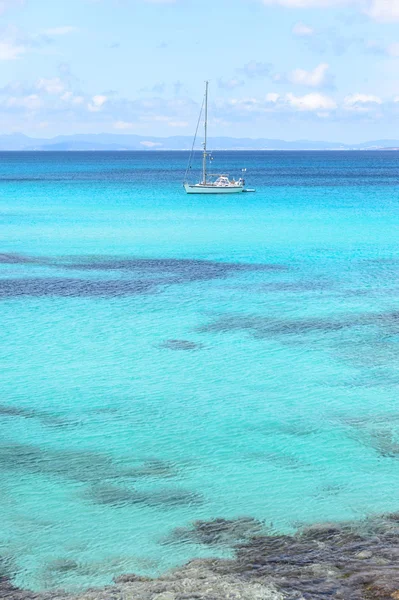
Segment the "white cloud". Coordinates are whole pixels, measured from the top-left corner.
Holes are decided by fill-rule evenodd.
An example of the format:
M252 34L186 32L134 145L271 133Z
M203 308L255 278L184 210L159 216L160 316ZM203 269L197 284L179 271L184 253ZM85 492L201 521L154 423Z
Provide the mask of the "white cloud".
M84 97L79 95L74 95L74 93L70 91L66 91L61 97L62 101L70 103L74 105L79 105L83 103L84 101Z
M149 148L153 148L162 146L163 144L161 143L149 141L141 141L140 144L145 147Z
M250 78L269 76L270 72L271 72L272 66L270 63L257 62L253 60L248 63L242 68L237 70Z
M274 92L269 92L263 99L255 98L233 98L227 101L219 101L217 104L217 110L218 116L227 118L232 122L238 119L246 120L251 119L261 118L269 113L289 114L296 113L312 113L319 117L327 117L331 111L336 111L337 107L336 101L331 97L318 93L311 93L301 96L297 96L292 93L281 95Z
M6 101L6 106L12 108L16 107L25 108L31 110L35 110L39 109L42 105L42 101L40 97L36 94L31 94L29 95L20 97L10 96Z
M230 90L241 86L244 85L244 81L240 79L234 77L227 80L223 80L221 77L218 81L218 87L222 89L228 89Z
M357 104L382 104L382 100L380 97L373 95L369 95L357 93L349 95L344 98L344 104L347 106L353 106Z
M315 32L314 28L302 22L298 22L293 26L292 31L292 33L297 36L300 37L308 37L312 36Z
M331 82L328 71L330 66L326 63L320 63L314 70L308 71L299 68L292 71L288 78L291 82L297 85L302 85L310 87L322 87Z
M17 59L28 52L34 51L44 46L48 45L50 41L48 36L41 34L28 34L18 27L11 25L7 25L5 26L0 26L0 60L6 61ZM0 0L0 16L2 5Z
M270 5L277 4L289 8L298 8L329 7L336 7L339 5L352 4L356 2L356 0L260 0L266 5ZM359 0L360 2L363 0Z
M334 8L346 6L357 9L376 21L385 22L395 21L399 20L399 0L261 0L264 5L279 5L288 8Z
M367 2L368 5L365 11L370 17L378 21L386 22L399 20L399 0L372 0L369 2Z
M349 95L344 98L343 107L346 111L350 111L354 112L365 113L372 111L378 106L383 104L382 100L379 96L356 93Z
M330 97L317 93L313 93L307 94L303 96L296 96L291 93L286 94L286 99L289 105L301 111L309 111L332 110L336 108L337 106L336 102Z
M140 118L145 121L149 121L154 122L152 121L161 122L168 122L169 118L168 116L164 115L158 115L149 114L141 116L143 117ZM144 107L142 108L149 108L151 107L147 105L143 102L142 106Z
M70 83L66 83L63 92L57 78L50 79L42 78L28 85L17 81L0 88L0 121L8 122L10 127L25 127L27 123L34 128L38 128L40 123L50 122L52 129L56 123L72 122L83 131L94 128L98 131L103 130L125 133L135 132L137 128L149 135L168 135L173 128L184 128L196 122L198 105L188 98L124 98L108 93L93 96L74 90ZM290 122L295 127L297 123L318 120L330 123L350 124L397 118L399 103L399 97L384 101L378 95L354 93L342 98L324 94L317 90L303 95L292 88L291 93L264 92L258 96L219 98L215 99L212 111L212 120L215 124L215 136L219 127L228 127L229 123L240 124L255 123L260 132L269 118ZM150 149L157 147L150 137L141 147Z
M168 124L169 126L174 127L183 127L183 128L188 126L188 122L184 121L169 121Z
M91 112L98 112L100 111L107 100L107 96L103 95L95 95L94 97L93 95L91 102L88 103L88 110Z
M399 42L395 42L385 45L382 41L374 40L362 40L363 44L363 48L365 51L376 55L387 56L391 58L399 58Z
M59 77L58 77L48 79L44 78L40 78L36 83L36 88L44 91L49 94L54 95L58 95L65 91L65 85Z
M122 121L117 121L114 123L114 127L115 129L124 130L128 130L133 128L134 126L134 124L130 122Z
M78 31L77 27L71 26L57 26L59 27L50 28L45 30L44 33L49 36L61 36L70 34Z
M24 45L10 41L0 41L0 59L5 61L10 60L14 60L22 56L26 51L26 49Z
M228 103L232 106L237 106L241 112L245 113L249 113L258 112L262 107L262 102L255 98L243 98L241 99L231 99Z
M266 102L275 103L273 104L277 103L280 98L280 95L277 93L268 93L265 98L266 100Z
M92 101L94 106L98 106L101 107L107 100L107 96L101 95L95 95L94 97L93 95Z
M147 88L143 88L139 91L144 92L148 92L150 93L160 95L158 94L163 94L165 91L166 84L163 82L157 82L151 87Z
M0 15L2 15L7 9L16 7L21 6L24 4L24 0L0 0Z

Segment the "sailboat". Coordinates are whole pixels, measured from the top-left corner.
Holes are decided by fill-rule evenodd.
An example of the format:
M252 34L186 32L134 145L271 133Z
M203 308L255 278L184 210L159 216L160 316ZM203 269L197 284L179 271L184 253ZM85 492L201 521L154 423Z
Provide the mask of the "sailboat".
M190 194L215 194L238 193L246 191L256 191L245 189L245 181L243 177L246 169L242 169L242 175L238 180L230 179L229 174L218 174L208 173L207 166L208 159L212 159L211 154L207 148L208 109L208 88L209 82L205 81L205 94L199 117L187 168L186 170L185 179L183 184L186 192ZM198 183L192 184L187 181L187 176L191 169L191 164L198 130L203 110L204 110L204 137L202 159L202 180Z

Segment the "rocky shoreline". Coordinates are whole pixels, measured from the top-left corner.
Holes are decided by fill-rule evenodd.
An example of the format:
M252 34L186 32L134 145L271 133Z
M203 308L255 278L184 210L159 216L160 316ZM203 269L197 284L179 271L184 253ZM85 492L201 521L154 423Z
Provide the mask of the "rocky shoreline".
M219 519L195 522L191 527L174 532L175 543L189 539L215 547L230 544L235 547L235 557L231 559L198 559L156 578L150 578L129 574L116 578L114 585L99 589L91 589L74 596L61 591L35 592L15 588L6 574L0 578L0 600L251 600L318 600L323 599L360 600L399 600L399 512L351 523L323 523L300 529L293 536L261 532L262 524L251 518L231 520Z

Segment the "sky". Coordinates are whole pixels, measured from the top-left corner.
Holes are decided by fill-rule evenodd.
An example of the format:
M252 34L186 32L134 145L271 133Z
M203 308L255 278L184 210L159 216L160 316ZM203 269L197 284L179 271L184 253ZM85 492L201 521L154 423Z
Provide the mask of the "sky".
M95 133L125 133L149 136L193 135L203 95L205 80L209 80L209 136L322 140L351 143L399 137L399 0L0 0L0 134L19 132L35 137L50 137L62 134Z

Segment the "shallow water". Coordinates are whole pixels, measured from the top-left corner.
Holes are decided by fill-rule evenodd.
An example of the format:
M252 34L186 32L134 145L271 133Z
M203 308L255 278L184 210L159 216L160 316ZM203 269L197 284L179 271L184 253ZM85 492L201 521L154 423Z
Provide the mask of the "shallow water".
M248 169L248 183L257 193L216 198L184 195L180 182L185 171L186 153L0 153L0 298L2 325L0 332L0 484L0 555L10 562L16 585L37 589L60 587L75 589L111 582L113 576L126 572L157 574L194 556L229 555L229 546L210 547L192 540L175 540L172 532L196 519L255 517L274 531L289 533L298 525L319 521L353 519L398 509L399 455L399 250L399 154L392 152L214 153L218 170L238 173L242 165Z

